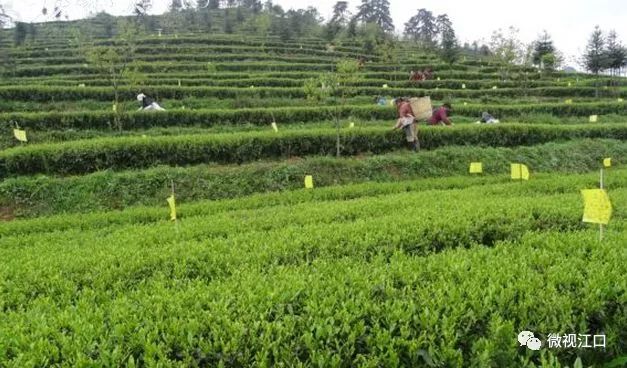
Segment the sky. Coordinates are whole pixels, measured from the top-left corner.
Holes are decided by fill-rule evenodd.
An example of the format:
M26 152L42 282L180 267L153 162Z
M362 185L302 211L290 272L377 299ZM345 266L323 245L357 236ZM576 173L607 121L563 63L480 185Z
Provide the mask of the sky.
M390 0L390 10L398 33L402 32L405 22L422 7L432 11L435 15L445 13L449 15L461 43L484 39L488 41L492 32L499 28L506 29L510 26L514 26L520 30L519 37L523 42L531 42L545 29L552 36L555 46L566 56L566 64L575 65L575 60L583 51L589 36L595 25L600 25L604 31L615 29L624 43L627 43L627 0L524 0L518 1L496 0L420 0L416 1L398 0ZM46 19L41 15L41 9L44 5L50 10L57 3L64 4L70 18L84 17L91 11L95 13L104 10L111 14L129 14L132 8L133 0L0 0L7 10L22 21L41 21ZM316 7L326 20L330 17L335 0L273 0L286 10L294 8ZM153 13L157 14L165 11L170 0L153 0ZM352 11L360 4L362 0L348 0Z

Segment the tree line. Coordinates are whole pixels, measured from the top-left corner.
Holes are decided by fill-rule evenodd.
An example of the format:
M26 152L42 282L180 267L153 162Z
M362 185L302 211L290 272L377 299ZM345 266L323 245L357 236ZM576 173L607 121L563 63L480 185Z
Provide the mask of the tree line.
M493 32L488 43L477 41L460 45L451 20L447 14L436 14L422 7L405 23L402 32L397 34L390 12L390 0L361 0L354 14L350 12L348 1L336 1L331 18L325 21L317 9L313 7L286 10L269 0L170 0L168 11L160 16L149 15L152 5L152 0L134 0L132 12L145 31L151 33L158 29L166 33L195 32L247 33L263 36L276 36L285 41L311 36L323 38L332 44L348 40L362 44L364 54L381 53L388 62L394 62L394 49L398 40L409 41L430 52L438 53L445 62L453 63L463 54L489 58L503 65L533 65L541 70L553 71L562 67L564 59L546 30L533 43L527 44L519 40L517 28L511 27L505 31L500 29ZM627 61L627 52L615 31L605 33L597 26L592 33L579 63L593 74L607 73L617 75L623 74ZM117 18L104 13L94 15L84 31L97 32L94 37L114 37L119 26ZM13 44L19 46L30 40L35 40L38 35L37 26L16 21L13 34ZM60 19L64 10L56 6L51 12L43 8L41 13L50 14L51 19ZM11 20L0 3L0 27L7 25ZM504 67L504 78L508 74Z

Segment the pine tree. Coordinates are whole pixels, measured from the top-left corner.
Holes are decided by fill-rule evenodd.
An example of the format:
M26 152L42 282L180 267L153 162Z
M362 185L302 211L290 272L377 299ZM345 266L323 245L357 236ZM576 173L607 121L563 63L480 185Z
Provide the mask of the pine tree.
M224 33L229 34L233 33L233 28L232 23L230 19L230 14L229 9L225 9L224 14L224 18L223 29Z
M444 41L444 35L449 32L453 31L453 36L454 34L452 23L449 18L447 14L441 14L436 17L436 23L435 21L437 31L440 39L440 44L442 45Z
M543 65L542 61L545 55L551 54L555 54L556 51L552 40L550 35L545 30L534 43L533 48L532 60L533 64L538 66Z
M348 1L338 1L333 8L333 15L329 23L341 25L346 25L348 21Z
M612 71L613 74L616 75L620 74L621 69L626 66L627 62L627 51L618 38L618 36L615 30L611 30L608 35L607 40L607 48L608 66Z
M583 63L586 69L591 72L598 75L602 71L608 67L608 59L605 47L605 39L601 30L598 25L597 25L590 37L583 57Z
M22 46L26 38L28 30L27 28L27 24L22 22L17 22L14 29L14 45L16 46Z
M410 18L408 22L405 25L405 29L404 34L412 40L421 42L424 46L433 47L435 43L438 32L438 28L436 22L436 20L431 12L423 8L418 10L417 14Z
M457 39L454 31L452 27L450 28L444 28L441 38L441 48L440 52L442 59L452 65L458 58L459 54L459 47Z
M393 21L390 15L389 6L389 0L362 0L362 4L359 6L359 10L356 16L357 19L365 23L373 23L378 25L383 31L390 32L394 31L394 26Z
M171 0L171 2L169 6L169 11L172 12L177 12L183 9L183 5L181 0Z
M37 34L37 29L34 23L29 23L28 32L30 36L30 42L34 42L36 40Z

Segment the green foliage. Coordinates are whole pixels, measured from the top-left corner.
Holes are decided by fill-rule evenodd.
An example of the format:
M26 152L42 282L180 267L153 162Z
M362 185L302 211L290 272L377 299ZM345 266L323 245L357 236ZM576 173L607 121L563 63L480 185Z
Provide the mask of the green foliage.
M403 137L385 127L340 131L339 135L334 130L318 129L284 132L280 136L271 131L238 134L182 135L171 137L167 136L146 138L134 137L106 138L19 147L0 152L0 177L41 173L50 174L82 174L105 169L119 169L142 168L158 165L186 165L206 162L231 163L241 163L266 158L283 158L292 156L325 155L337 150L338 135L342 141L342 152L348 155L389 152L401 146ZM447 129L429 127L420 131L421 147L429 149L450 145L511 146L539 144L557 140L568 140L584 138L602 138L627 139L627 125L621 124L591 127L581 126L534 125L509 125L480 127L470 126ZM156 120L162 113L136 115Z
M39 176L6 179L0 185L0 206L14 209L14 216L38 216L74 212L88 212L119 209L139 205L159 206L167 194L169 180L177 183L177 198L184 202L233 198L270 191L293 190L302 188L302 177L307 173L315 173L316 188L335 186L330 191L339 191L337 185L374 182L394 182L424 178L435 178L430 181L422 180L415 187L425 189L460 188L507 179L508 162L519 161L527 163L534 171L534 183L541 172L580 172L595 171L603 157L627 157L627 144L620 141L602 140L576 140L568 143L551 143L529 147L505 148L445 147L415 155L407 155L396 153L360 158L345 158L338 160L326 157L309 157L302 160L277 162L257 162L243 165L220 167L205 165L182 168L165 167L116 173L111 171L106 171L83 176L64 178ZM471 161L483 161L484 173L497 175L500 179L490 177L472 180L466 177L442 178L465 174ZM381 194L384 189L390 193L398 189L396 185L381 186L377 188ZM613 171L611 186L621 186L617 176ZM593 183L595 178L589 175L588 182ZM622 164L615 160L615 165Z
M605 38L599 26L596 26L589 39L583 58L583 63L586 69L592 73L597 74L608 67L608 59L607 54L605 51Z
M618 341L627 322L618 303L625 287L617 282L627 270L620 255L624 244L624 215L620 213L602 248L596 245L596 232L581 224L579 187L595 179L591 176L579 178L559 176L527 185L505 182L447 190L445 182L433 182L434 190L416 183L378 184L254 196L237 200L178 205L181 218L177 226L165 221L166 208L140 208L122 212L70 215L15 222L2 227L0 277L8 286L0 292L5 317L0 320L0 335L8 352L8 365L131 365L135 362L167 366L290 366L307 365L422 366L427 360L438 366L495 365L533 366L540 357L517 349L515 332L525 329L561 332L575 327L591 334L606 333L609 341ZM602 365L623 353L621 343L603 350L587 349L578 354L585 365ZM547 361L571 363L573 356L565 350L551 350L542 355ZM613 193L615 200L625 202L627 191L618 188Z

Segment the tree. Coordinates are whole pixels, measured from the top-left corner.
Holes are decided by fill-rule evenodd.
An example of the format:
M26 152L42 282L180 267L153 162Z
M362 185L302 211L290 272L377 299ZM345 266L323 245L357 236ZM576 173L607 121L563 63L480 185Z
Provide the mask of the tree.
M207 4L208 8L212 10L219 9L220 7L220 0L209 0Z
M329 21L325 26L323 32L325 38L330 41L336 38L343 28L349 23L348 1L338 1L333 8L333 13L332 17Z
M141 18L142 19L145 17L152 6L152 4L151 0L137 0L134 5L133 13L137 18Z
M451 27L443 30L441 44L441 48L440 52L442 59L452 65L457 59L459 55L459 47L457 39L454 31Z
M14 44L15 46L19 46L23 45L28 33L27 24L22 22L16 22L16 24L14 30Z
M390 15L389 6L389 0L362 0L362 3L359 7L357 15L355 17L359 20L365 23L372 23L377 24L380 28L386 32L394 32L394 26L393 21Z
M410 18L408 22L405 23L405 30L404 32L405 36L415 41L421 42L426 47L431 47L435 46L436 38L438 33L438 29L436 24L436 20L431 12L423 8L418 10L417 14Z
M4 28L6 26L10 23L12 19L6 12L1 3L0 5L0 29Z
M241 6L248 9L252 10L254 13L258 13L262 10L263 6L260 0L245 0L241 2Z
M348 23L348 18L349 14L348 9L348 1L338 1L333 8L333 14L331 20L328 22L344 26Z
M340 104L335 103L335 108L331 111L331 116L335 123L336 131L336 156L339 157L341 153L341 134L340 125L341 109L346 103L346 99L351 93L350 88L359 78L359 63L354 60L342 60L336 64L336 68L335 72L326 73L317 78L313 78L306 81L303 88L308 99L321 103L330 97L340 97Z
M123 106L119 104L120 96L120 86L123 81L139 81L143 79L137 68L133 68L131 63L135 54L136 46L136 38L139 33L138 24L134 22L124 22L121 27L121 31L117 39L116 47L110 46L93 46L84 48L87 61L92 64L103 74L110 84L114 93L114 122L113 126L121 130L122 126L121 118L123 111Z
M441 14L436 17L436 23L435 21L437 31L440 38L440 44L442 45L445 33L451 32L452 30L454 34L452 23L449 18L447 14Z
M242 7L237 7L236 10L236 21L241 24L242 23L244 22L245 18L244 14L242 10Z
M551 54L555 54L556 50L553 43L551 37L546 30L538 38L533 44L533 49L532 60L533 64L538 66L543 67L542 61L545 55Z
M230 17L230 13L229 9L225 9L224 12L224 16L223 29L224 33L229 34L233 33L233 28L232 23Z
M597 25L592 33L590 37L583 56L583 63L585 68L592 73L596 75L608 67L608 56L605 49L605 39L602 31L598 25Z
M502 78L505 79L509 74L510 69L514 64L522 62L525 54L523 43L519 40L518 35L519 30L517 28L510 26L507 34L503 33L502 29L498 29L492 33L490 44L490 48L494 56L500 61Z
M28 26L28 33L30 37L30 42L34 42L36 40L37 34L37 29L35 24L33 23L29 23Z
M620 75L621 70L627 65L627 51L618 38L618 36L615 30L611 30L608 35L607 40L607 45L606 49L608 60L608 66L611 71L612 75Z
M183 5L181 0L171 0L169 7L169 11L172 12L177 12L182 10L183 9Z

